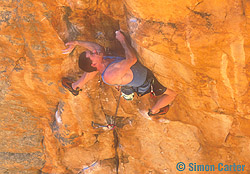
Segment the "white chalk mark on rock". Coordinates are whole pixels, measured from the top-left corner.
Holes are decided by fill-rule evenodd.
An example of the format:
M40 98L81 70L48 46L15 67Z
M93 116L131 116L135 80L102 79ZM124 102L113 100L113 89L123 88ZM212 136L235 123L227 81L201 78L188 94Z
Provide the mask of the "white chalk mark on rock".
M188 24L186 28L186 44L189 50L191 59L191 63L194 67L195 65L195 57L193 52L191 48L190 42L189 41L191 37L191 34L192 30L191 32L192 29L190 25L189 21L187 22Z
M224 53L223 52L221 63L221 67L220 71L223 79L223 82L228 89L229 89L230 93L232 99L234 100L234 91L232 87L229 79L227 75L228 59L226 54Z
M149 120L152 120L152 118L148 115L148 111L144 110L139 110L138 108L139 113L145 118Z
M245 67L245 57L244 44L244 40L243 36L239 35L241 36L235 36L238 38L235 38L233 42L230 45L231 51L231 55L233 59L234 63L234 84L236 100L237 111L243 113L242 102L240 98L242 96L247 92L248 88L248 82Z
M192 65L195 66L195 57L193 53L191 48L190 43L187 38L186 43L188 48L190 52L191 62Z
M61 102L59 102L57 108L57 112L56 110L55 117L56 121L60 126L62 124L62 120L61 116L64 110L63 108L64 104Z

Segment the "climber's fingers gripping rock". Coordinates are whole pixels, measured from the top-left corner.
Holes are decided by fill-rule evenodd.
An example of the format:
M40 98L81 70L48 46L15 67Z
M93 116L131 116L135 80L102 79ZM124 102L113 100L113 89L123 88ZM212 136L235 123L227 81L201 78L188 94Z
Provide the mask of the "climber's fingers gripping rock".
M78 41L69 41L71 42L67 42L65 45L65 46L69 47L63 50L62 51L63 54L68 54L72 52L76 45L78 45L77 42Z
M121 30L119 30L115 32L116 36L116 39L120 41L121 42L125 41L125 37Z

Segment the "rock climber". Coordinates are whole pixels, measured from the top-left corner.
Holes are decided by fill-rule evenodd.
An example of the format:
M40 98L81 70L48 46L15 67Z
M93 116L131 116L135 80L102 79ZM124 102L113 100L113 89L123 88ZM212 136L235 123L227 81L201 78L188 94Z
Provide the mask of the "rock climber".
M126 38L120 30L115 32L116 38L121 44L125 51L125 57L111 56L107 56L103 47L98 44L92 42L82 41L73 41L66 43L67 48L63 50L63 54L71 53L74 48L78 45L86 48L88 50L80 54L79 59L79 66L84 72L80 79L73 83L73 82L66 78L63 78L62 82L63 86L67 89L74 95L78 95L82 87L99 72L101 75L103 82L109 85L116 85L121 86L122 95L125 99L130 100L133 98L134 93L136 93L140 96L150 93L160 97L153 107L148 111L148 116L162 115L168 112L169 106L176 97L176 93L172 90L167 88L160 84L151 71L141 64L137 59L135 51Z

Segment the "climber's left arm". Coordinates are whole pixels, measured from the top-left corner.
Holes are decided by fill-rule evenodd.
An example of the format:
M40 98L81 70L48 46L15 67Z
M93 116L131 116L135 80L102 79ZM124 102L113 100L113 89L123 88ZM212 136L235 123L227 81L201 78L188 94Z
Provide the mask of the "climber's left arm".
M65 45L69 47L68 48L61 51L63 51L63 54L67 54L72 52L72 51L75 47L76 46L78 45L84 47L92 52L97 52L98 54L101 53L105 53L105 49L100 45L93 42L83 41L75 40L77 41L71 41L66 43Z
M93 79L98 72L99 71L95 71L93 72L88 72L88 73L86 72L82 75L80 79L79 79L74 83L72 85L73 89L76 89L78 87L81 89L89 80Z

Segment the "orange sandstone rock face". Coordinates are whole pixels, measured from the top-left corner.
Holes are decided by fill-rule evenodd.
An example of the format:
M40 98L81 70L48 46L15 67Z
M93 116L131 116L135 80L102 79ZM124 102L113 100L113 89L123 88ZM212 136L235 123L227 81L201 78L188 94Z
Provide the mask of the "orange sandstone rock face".
M250 65L249 32L250 5L249 1L228 0L220 1L154 1L137 0L93 1L74 0L40 1L24 0L14 1L7 0L1 1L0 30L0 87L0 109L1 113L0 134L1 140L0 147L0 173L77 173L81 171L92 173L156 173L177 173L176 164L181 161L186 164L185 174L189 163L216 165L215 172L219 163L230 165L237 164L246 165L244 173L250 173L250 136L249 132L250 108L249 97ZM105 125L112 123L120 93L113 88L102 83L99 75L85 85L81 94L75 97L62 87L61 78L66 76L76 80L84 73L78 69L77 58L84 48L77 47L70 55L63 55L61 51L65 43L72 40L85 40L97 42L118 55L124 54L121 45L116 41L114 32L120 28L124 30L138 54L138 59L153 72L163 85L178 92L177 97L166 116L168 120L153 121L147 119L140 114L140 110L147 110L155 101L148 96L137 97L132 101L127 101L121 98L115 131L105 128L93 129L91 125L92 121Z

